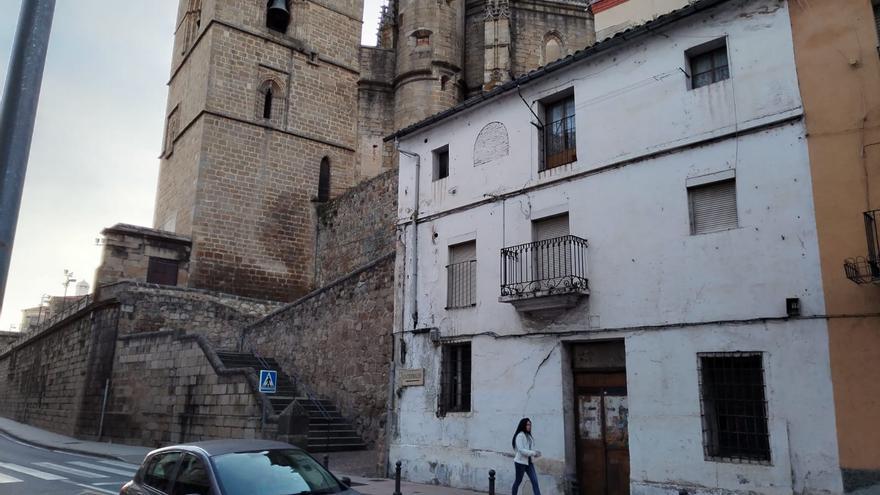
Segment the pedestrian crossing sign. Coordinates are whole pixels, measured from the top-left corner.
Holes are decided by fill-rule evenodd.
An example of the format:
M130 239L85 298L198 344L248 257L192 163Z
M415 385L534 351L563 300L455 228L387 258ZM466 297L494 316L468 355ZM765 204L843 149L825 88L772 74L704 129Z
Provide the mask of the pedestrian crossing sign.
M277 379L277 371L271 370L260 370L259 379L259 391L262 393L276 393Z

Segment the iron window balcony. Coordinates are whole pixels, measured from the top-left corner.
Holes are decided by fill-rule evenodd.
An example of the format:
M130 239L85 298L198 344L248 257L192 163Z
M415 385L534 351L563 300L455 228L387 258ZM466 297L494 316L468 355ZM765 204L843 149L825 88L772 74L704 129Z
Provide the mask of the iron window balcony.
M575 236L568 235L505 248L501 250L501 292L500 301L513 304L518 311L528 312L549 309L566 309L575 306L581 298L589 294L589 286L587 276L587 240Z
M544 159L542 171L550 169L571 163L577 160L576 151L576 132L575 115L571 115L548 124L544 128Z
M880 217L880 209L864 212L863 216L865 225L867 245L867 256L861 256L846 259L844 263L844 268L847 278L858 284L867 284L869 283L880 284L880 235L878 235L877 222Z

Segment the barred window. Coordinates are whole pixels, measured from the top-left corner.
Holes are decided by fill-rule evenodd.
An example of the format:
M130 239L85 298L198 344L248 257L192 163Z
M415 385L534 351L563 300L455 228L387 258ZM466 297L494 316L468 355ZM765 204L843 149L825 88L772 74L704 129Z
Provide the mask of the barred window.
M729 70L726 40L722 38L699 46L692 48L686 52L689 61L690 69L690 81L691 89L695 89L700 87L709 85L729 78Z
M441 385L441 392L438 412L441 416L448 412L469 412L471 408L471 343L446 344L442 348Z
M476 305L476 240L449 247L449 265L447 265L447 309L469 307Z
M734 462L765 463L771 462L762 354L757 352L735 352L731 353L699 353L698 358L704 444L704 453L707 460Z

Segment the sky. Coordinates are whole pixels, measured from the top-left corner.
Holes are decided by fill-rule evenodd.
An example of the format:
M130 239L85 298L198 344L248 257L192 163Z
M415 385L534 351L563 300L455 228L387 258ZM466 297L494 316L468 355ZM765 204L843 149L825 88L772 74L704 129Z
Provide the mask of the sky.
M7 330L21 323L21 310L38 305L42 294L63 295L64 269L74 272L74 278L93 284L94 272L100 261L100 247L95 244L101 230L120 222L151 226L158 172L177 0L130 0L121 4L111 0L57 0L8 280L0 318L0 330ZM0 81L5 81L21 0L0 0ZM362 34L362 43L374 46L381 0L365 0L365 21ZM69 295L75 291L75 283L68 288Z

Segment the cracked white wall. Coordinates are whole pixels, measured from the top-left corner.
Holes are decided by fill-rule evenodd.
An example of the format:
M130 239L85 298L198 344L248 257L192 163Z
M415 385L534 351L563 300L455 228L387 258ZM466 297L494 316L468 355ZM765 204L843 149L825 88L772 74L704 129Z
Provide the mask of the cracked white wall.
M735 1L687 18L649 35L546 76L521 89L528 104L569 87L575 90L578 162L538 173L538 137L530 111L514 91L404 137L399 148L421 155L420 214L419 233L418 288L412 288L411 250L405 251L408 271L398 299L404 330L413 330L413 290L418 298L418 328L436 328L444 339L470 339L473 348L472 411L436 417L440 353L427 334L405 334L408 368L425 368L426 386L399 389L390 460L402 460L407 479L486 490L488 469L498 470L498 492L508 494L513 474L510 439L519 417L532 417L543 458L537 463L545 495L559 494L575 471L567 342L602 338L625 338L631 406L631 485L634 493L677 493L680 486L697 492L820 493L841 491L821 283L810 174L786 3L775 0ZM696 352L764 351L773 461L770 467L704 461L696 380ZM588 240L589 299L553 319L528 318L499 300L499 251L504 247L532 241L531 220L568 211L571 234ZM730 170L736 175L739 228L704 235L690 236L686 184L688 178ZM475 308L446 310L446 267L450 245L473 238L477 244L477 300ZM731 79L689 91L684 74L686 49L726 36ZM509 130L510 156L474 166L473 147L481 128L497 120ZM401 157L399 219L413 215L414 160ZM432 181L432 150L449 145L449 178ZM800 297L803 319L784 320L787 297ZM407 225L404 238L411 244L412 226Z

